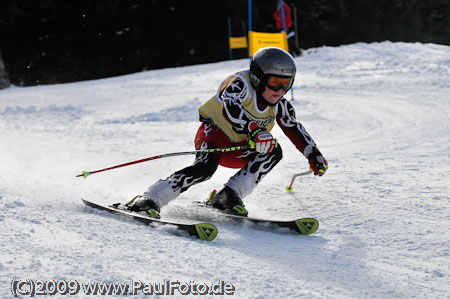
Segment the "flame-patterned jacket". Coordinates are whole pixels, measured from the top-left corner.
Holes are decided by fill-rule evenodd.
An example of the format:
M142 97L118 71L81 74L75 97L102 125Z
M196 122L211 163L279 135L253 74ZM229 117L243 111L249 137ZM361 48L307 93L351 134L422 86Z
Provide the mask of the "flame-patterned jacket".
M298 150L306 156L305 149L316 145L313 140L301 123L296 121L295 110L291 103L283 97L274 105L270 105L264 100L258 97L257 93L250 83L249 73L248 69L231 75L224 80L220 85L216 94L199 108L200 120L212 124L226 134L232 142L237 143L248 140L250 131L248 126L251 121L255 121L260 127L265 127L269 132L274 126L275 120L289 139L291 140Z

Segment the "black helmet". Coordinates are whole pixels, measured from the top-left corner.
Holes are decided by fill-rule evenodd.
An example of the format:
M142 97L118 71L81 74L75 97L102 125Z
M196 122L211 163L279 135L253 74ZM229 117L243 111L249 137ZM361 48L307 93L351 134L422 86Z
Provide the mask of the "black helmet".
M289 90L292 86L295 77L296 71L295 61L291 55L283 49L275 47L267 47L259 50L252 57L250 65L250 77L251 83L258 93L262 93L270 77L273 76L281 78L290 78L290 79L287 85L282 88L286 91ZM279 86L278 90L282 87Z

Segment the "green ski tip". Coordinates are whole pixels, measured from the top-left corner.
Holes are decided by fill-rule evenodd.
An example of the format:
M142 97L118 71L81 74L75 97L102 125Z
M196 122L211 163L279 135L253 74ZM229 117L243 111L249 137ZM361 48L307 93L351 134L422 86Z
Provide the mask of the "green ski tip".
M295 223L299 232L304 235L308 235L313 233L316 232L319 226L319 222L316 219L312 218L304 218L296 220L295 219Z
M246 216L248 215L248 211L246 209L243 205L235 205L233 208L233 210L237 212L239 215Z
M213 225L208 223L198 223L200 224L195 224L195 227L198 235L201 240L211 241L215 239L218 233L218 232L217 228Z
M89 175L92 175L90 174L92 173L88 172L83 171L82 173L85 180Z

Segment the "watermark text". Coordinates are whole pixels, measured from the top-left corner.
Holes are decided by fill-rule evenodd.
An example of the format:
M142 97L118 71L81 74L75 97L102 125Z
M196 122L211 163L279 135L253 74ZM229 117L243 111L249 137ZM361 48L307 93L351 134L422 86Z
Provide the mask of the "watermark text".
M235 289L233 284L220 280L215 283L207 283L191 281L187 282L173 281L167 279L161 282L146 282L139 280L134 280L130 282L80 282L76 280L49 280L19 279L14 278L11 282L11 291L14 297L23 296L31 296L68 295L68 296L81 294L86 295L100 295L104 296L111 295L133 295L131 296L144 295L149 296L158 295L234 295Z

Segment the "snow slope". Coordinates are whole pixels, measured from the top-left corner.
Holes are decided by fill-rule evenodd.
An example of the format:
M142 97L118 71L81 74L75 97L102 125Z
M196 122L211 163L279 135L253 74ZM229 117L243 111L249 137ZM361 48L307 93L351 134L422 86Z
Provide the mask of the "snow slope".
M307 170L307 162L276 126L273 132L283 146L284 158L245 201L251 215L283 219L312 216L318 218L321 224L316 235L304 236L256 228L250 225L238 226L208 210L196 209L191 202L204 199L213 188L219 188L236 170L220 168L211 180L190 188L161 212L168 219L212 221L220 232L215 242L205 242L183 235L177 236L172 228L153 228L82 206L81 197L107 204L126 200L144 191L152 183L191 163L194 157L185 156L157 160L90 176L87 180L74 177L83 170L94 170L163 153L192 150L194 136L198 127L197 108L216 92L217 85L229 74L248 65L247 59L194 66L156 70L108 79L68 84L21 88L13 87L0 92L0 298L12 297L10 288L12 280L76 280L80 282L133 282L162 283L165 279L185 283L212 284L222 280L235 286L235 298L450 298L450 46L385 42L313 49L310 54L296 59L298 69L293 102L298 118L313 137L329 162L329 172L323 177L303 176L295 182L292 195L283 191L294 173ZM75 297L84 297L81 291Z

